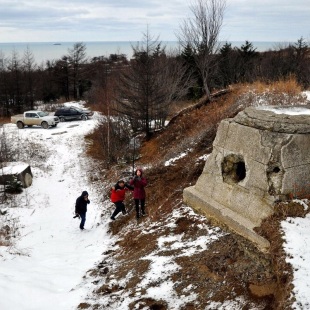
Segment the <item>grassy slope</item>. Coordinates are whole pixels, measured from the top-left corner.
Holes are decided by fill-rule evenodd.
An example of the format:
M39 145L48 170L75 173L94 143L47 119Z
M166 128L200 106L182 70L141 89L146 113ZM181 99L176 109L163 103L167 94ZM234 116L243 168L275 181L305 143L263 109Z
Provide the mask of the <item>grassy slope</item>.
M108 258L98 268L91 271L92 276L99 278L105 277L104 285L100 284L94 291L94 298L98 297L98 303L93 308L100 308L100 296L110 294L113 300L113 293L122 290L133 291L149 267L148 261L141 259L156 249L158 237L183 233L183 241L195 239L208 232L200 229L201 218L192 216L185 208L182 212L182 193L184 188L194 184L204 168L204 161L201 156L212 152L212 145L219 121L225 118L235 116L238 111L251 104L252 97L242 95L245 88L237 88L207 104L198 104L199 108L189 109L181 113L162 131L158 133L151 139L143 142L140 161L136 164L147 168L146 173L149 183L147 190L147 211L149 215L143 226L133 226L134 212L110 224L111 233L118 236L117 244L119 251L106 253ZM238 299L241 295L244 299L244 309L285 309L289 307L292 273L290 267L285 262L278 222L285 216L279 211L275 216L265 221L258 233L269 236L272 246L271 256L264 256L239 236L228 234L209 248L193 255L190 259L178 257L177 262L181 269L173 276L176 291L181 293L185 287L195 284L191 292L197 294L197 304L189 303L183 309L204 309L212 301L219 302ZM136 275L123 287L111 286L109 275L113 272L113 279L120 281L130 272ZM168 309L165 302L148 299L142 301L152 309ZM181 215L174 223L174 229L166 227L167 220L176 209L181 209ZM165 161L175 157L183 152L188 152L188 155L180 159L166 168ZM152 233L147 235L140 233L147 226L152 227ZM108 260L111 265L102 275L102 268ZM130 305L132 310L141 300ZM131 201L128 202L129 209L132 208ZM89 305L82 303L79 308Z

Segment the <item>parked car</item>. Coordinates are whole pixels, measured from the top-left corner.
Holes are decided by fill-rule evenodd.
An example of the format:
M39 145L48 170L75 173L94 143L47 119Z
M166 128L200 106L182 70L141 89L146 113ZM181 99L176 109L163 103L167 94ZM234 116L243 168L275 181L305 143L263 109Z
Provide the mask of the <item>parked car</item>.
M34 125L40 126L44 128L45 129L49 128L50 126L55 127L56 127L59 122L59 118L56 116L52 116L46 115L46 112L33 110L31 111L27 111L22 114L13 116L11 118L11 122L16 124L19 129L25 128L23 127L26 126L31 127Z
M59 118L61 122L69 120L75 120L77 119L86 120L94 114L92 111L86 109L82 109L75 107L65 107L57 109L54 115L58 117L60 117Z

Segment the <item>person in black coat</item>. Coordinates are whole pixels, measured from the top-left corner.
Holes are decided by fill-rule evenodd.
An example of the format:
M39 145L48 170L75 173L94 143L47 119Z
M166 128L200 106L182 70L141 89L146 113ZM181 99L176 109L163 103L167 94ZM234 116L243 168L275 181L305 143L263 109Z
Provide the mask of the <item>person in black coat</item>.
M80 225L80 229L83 230L86 219L87 205L88 203L89 205L90 201L88 198L88 193L87 191L83 191L81 196L79 196L76 200L75 213L79 215L81 220Z

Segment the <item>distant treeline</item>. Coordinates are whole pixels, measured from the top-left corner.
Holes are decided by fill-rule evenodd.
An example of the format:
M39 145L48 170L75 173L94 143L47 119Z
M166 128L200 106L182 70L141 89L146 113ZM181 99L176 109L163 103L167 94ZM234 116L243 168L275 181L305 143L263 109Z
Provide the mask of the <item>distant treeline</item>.
M14 52L10 57L0 59L0 115L5 117L29 109L33 109L36 102L50 103L62 99L67 101L82 99L95 104L101 104L104 111L110 104L116 110L121 111L133 109L132 104L139 102L139 96L147 96L134 88L139 84L141 89L145 86L143 80L148 78L148 96L152 96L152 110L160 115L170 102L183 98L190 99L197 99L204 95L203 75L193 58L200 52L192 50L190 46L185 47L180 53L176 54L167 53L164 46L156 41L147 41L151 38L146 37L146 41L139 46L133 48L133 59L129 61L125 55L112 54L108 57L99 56L91 59L87 58L85 43L76 43L61 60L47 61L43 67L37 65L30 50L26 50L23 57L19 58ZM302 37L294 44L280 47L264 52L258 52L251 42L246 41L240 48L234 47L229 43L224 44L217 53L209 56L212 60L212 67L208 74L209 87L211 92L236 83L250 83L258 80L269 82L280 80L293 75L302 87L309 88L310 82L310 48ZM144 103L146 98L141 98Z

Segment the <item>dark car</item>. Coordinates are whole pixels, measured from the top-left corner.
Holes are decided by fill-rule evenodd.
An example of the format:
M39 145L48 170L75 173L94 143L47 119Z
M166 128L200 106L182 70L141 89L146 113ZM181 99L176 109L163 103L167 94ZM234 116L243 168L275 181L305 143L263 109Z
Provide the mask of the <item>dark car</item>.
M81 109L76 107L65 107L57 109L54 115L59 117L59 118L61 122L69 120L75 120L77 119L86 120L93 115L93 112L89 110L85 109Z

